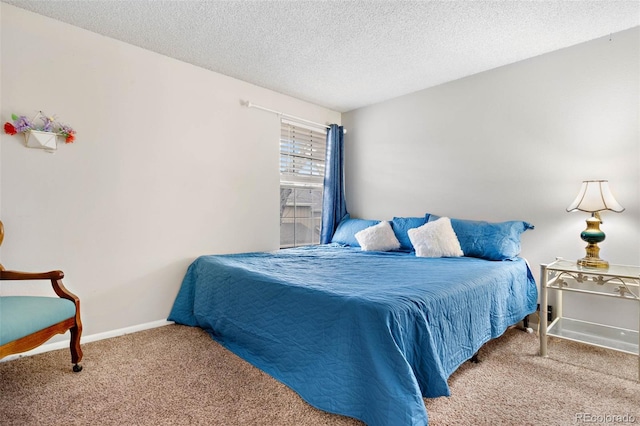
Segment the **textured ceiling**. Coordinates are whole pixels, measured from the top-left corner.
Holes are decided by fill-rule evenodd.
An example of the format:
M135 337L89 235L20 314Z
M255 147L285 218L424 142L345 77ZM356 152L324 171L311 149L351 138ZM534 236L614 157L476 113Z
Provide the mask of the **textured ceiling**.
M426 88L640 25L640 1L271 1L164 1L154 0L104 1L43 1L1 0L6 3L205 68L342 112Z

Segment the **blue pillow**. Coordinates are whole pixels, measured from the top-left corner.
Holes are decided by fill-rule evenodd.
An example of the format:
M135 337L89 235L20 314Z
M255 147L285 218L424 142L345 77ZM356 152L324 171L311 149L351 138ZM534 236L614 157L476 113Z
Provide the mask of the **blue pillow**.
M412 251L414 248L409 238L408 233L409 229L417 228L423 225L427 222L427 216L422 217L394 217L391 224L396 237L401 245L400 250L407 251Z
M439 219L442 216L434 215L436 214L431 214L427 213L425 216L427 222L433 222Z
M477 221L457 219L451 218L451 223L460 243L464 256L480 258L490 260L508 260L513 259L519 255L521 250L520 239L521 234L529 229L534 229L534 226L524 221L510 221L495 223L483 221ZM431 215L428 221L436 220L439 216Z
M361 247L355 237L356 233L369 227L377 224L381 221L375 220L355 219L351 219L348 214L339 224L330 242L335 243L348 245L354 247Z

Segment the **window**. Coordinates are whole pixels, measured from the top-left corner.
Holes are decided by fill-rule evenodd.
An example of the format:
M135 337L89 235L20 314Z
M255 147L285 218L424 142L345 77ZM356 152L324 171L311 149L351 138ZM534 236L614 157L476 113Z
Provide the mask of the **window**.
M305 245L318 244L320 240L322 213L322 206L326 142L326 128L317 128L282 119L281 124L280 151L280 247L285 248Z

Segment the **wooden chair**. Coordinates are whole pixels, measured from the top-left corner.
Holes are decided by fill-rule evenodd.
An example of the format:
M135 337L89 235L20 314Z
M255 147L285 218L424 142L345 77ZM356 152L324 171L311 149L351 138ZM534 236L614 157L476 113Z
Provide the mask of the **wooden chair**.
M79 364L83 355L80 345L82 326L80 315L80 301L78 297L66 289L61 281L64 276L62 271L54 271L38 273L34 273L5 270L0 263L0 281L9 280L49 280L57 297L21 296L0 296L0 359L6 356L27 351L36 348L57 334L61 334L69 330L71 334L70 345L71 357L74 372L78 372L83 369ZM4 237L4 228L0 220L0 245Z

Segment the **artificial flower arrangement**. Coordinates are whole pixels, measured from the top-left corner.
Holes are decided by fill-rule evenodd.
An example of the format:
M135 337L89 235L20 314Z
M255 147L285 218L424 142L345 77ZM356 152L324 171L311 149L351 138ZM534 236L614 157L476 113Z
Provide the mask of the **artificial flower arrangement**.
M41 110L32 120L25 116L18 116L12 113L12 122L6 122L4 125L4 132L12 136L18 133L24 133L26 138L28 133L29 132L43 132L52 134L65 138L65 143L74 143L76 131L69 126L60 123L53 117L45 115ZM35 123L38 118L41 123Z

